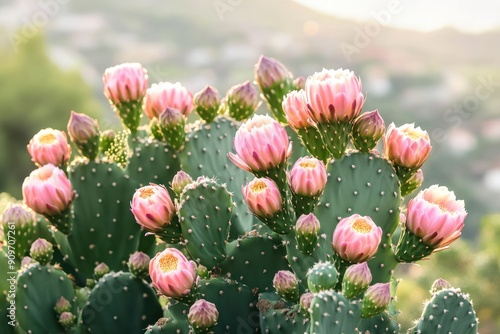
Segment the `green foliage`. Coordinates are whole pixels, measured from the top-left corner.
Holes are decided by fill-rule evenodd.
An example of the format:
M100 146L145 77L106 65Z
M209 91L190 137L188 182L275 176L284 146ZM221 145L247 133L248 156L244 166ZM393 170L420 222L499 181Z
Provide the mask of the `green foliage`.
M19 52L13 53L11 49L1 51L0 80L0 172L3 176L0 180L0 191L6 191L18 198L21 193L19 185L34 167L26 150L26 146L35 133L41 128L50 127L61 130L65 130L71 109L94 117L99 116L101 108L92 95L91 88L84 82L79 71L75 70L66 71L61 69L51 61L47 54L44 36L38 35L19 45Z

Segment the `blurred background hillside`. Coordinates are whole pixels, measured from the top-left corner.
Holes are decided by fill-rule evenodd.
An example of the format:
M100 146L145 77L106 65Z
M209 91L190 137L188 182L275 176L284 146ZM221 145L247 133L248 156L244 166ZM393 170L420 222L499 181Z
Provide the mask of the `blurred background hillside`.
M378 109L386 120L399 124L414 122L430 132L434 149L428 162L424 167L425 187L437 183L453 188L458 198L465 199L469 213L464 231L469 246L453 245L460 252L479 252L485 244L479 236L482 219L494 231L500 223L499 216L489 216L500 210L500 21L498 5L487 0L475 1L470 9L465 1L451 2L455 9L444 6L451 1L427 5L431 1L422 1L419 8L404 1L360 1L358 5L348 4L341 7L337 1L243 0L176 0L172 1L146 0L139 2L103 1L36 0L13 1L0 0L0 147L0 192L9 192L19 199L22 180L33 168L25 148L30 138L42 127L65 129L70 111L84 112L99 118L102 128L113 126L117 121L102 94L102 73L107 67L124 62L141 62L148 70L150 83L161 81L180 81L194 93L210 83L223 94L230 86L253 78L253 67L261 54L279 59L297 76L307 76L324 68L350 68L361 77L367 98L364 110ZM483 318L494 320L500 308L489 307ZM436 266L440 257L421 265L426 268ZM418 276L415 270L408 269L404 274ZM446 17L455 19L447 23L438 21ZM427 290L429 282L421 280Z

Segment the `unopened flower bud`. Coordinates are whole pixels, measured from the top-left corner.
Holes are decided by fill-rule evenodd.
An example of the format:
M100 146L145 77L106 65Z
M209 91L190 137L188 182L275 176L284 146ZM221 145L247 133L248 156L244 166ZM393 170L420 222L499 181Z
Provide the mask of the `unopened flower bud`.
M286 300L291 302L295 302L299 297L299 292L298 281L296 275L290 271L284 270L279 270L275 275L273 281L273 285L276 291L280 296Z
M146 254L142 252L137 251L129 257L128 266L129 269L131 273L137 277L142 278L146 277L149 273L149 269L150 257Z
M385 124L377 109L361 114L354 122L352 133L353 144L354 144L356 148L363 152L368 152L376 146L378 142L381 138L384 133L385 129Z
M390 288L390 283L376 283L368 288L363 298L362 305L362 312L361 316L364 318L370 318L384 311L387 307L391 299Z
M188 320L191 325L194 329L196 333L209 333L211 328L216 325L219 316L219 312L214 304L203 299L199 299L190 307L188 315Z
M85 114L72 111L67 127L70 138L75 144L83 155L92 160L97 156L99 147L99 127L97 121Z
M185 139L185 117L178 109L167 107L160 115L158 121L158 125L165 141L176 150L178 150L184 145Z
M54 307L54 309L58 314L62 314L64 312L70 312L71 310L71 305L69 301L62 296L61 296L56 303Z
M316 216L312 213L301 215L298 219L295 226L296 234L297 245L300 251L308 255L312 254L316 247L317 243L318 233L320 229L320 223Z
M108 151L111 147L115 140L116 134L113 129L109 129L102 132L100 138L100 149L103 153L104 152Z
M437 278L433 283L430 290L431 294L434 294L444 289L450 289L451 287L451 285L445 280L441 278Z
M309 314L309 311L308 311L311 305L311 302L314 297L314 293L310 292L308 292L301 295L299 300L299 304L302 310L308 314Z
M218 91L213 87L208 85L203 89L194 95L193 100L194 107L199 116L208 123L212 122L216 116L218 112L220 105L220 96Z
M301 90L305 88L306 79L302 76L298 76L300 77L296 77L293 81L293 86L295 90Z
M372 276L369 268L367 262L362 262L349 266L345 272L342 283L342 292L345 297L350 299L355 297L359 295L365 291L368 287L372 280Z
M30 250L30 254L33 259L37 261L42 265L48 264L52 260L53 254L53 247L51 243L45 239L39 238L32 243Z
M98 280L105 275L110 272L110 268L104 263L99 263L94 269L94 273L96 280Z
M225 103L229 116L239 121L245 120L251 117L259 105L259 94L255 86L249 81L231 87L227 93L225 99Z
M408 180L401 185L401 196L405 196L411 193L417 189L423 184L424 178L422 169L418 169Z
M173 177L171 184L171 188L174 192L175 194L179 196L182 192L185 186L193 182L192 178L185 172L181 170Z
M63 327L67 329L71 328L74 324L76 319L76 316L73 314L69 312L63 312L59 317L59 322Z

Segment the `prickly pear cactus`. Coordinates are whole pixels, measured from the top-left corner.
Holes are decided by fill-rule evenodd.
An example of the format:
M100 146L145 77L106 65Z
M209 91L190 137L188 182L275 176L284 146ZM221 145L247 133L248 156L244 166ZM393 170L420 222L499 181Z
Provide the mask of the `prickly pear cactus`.
M39 166L23 183L23 201L47 221L38 221L35 228L26 222L26 217L13 211L3 223L22 232L20 249L9 251L6 239L0 265L16 273L17 289L0 301L0 315L13 300L17 305L16 321L6 331L37 333L320 333L401 333L393 300L397 292L395 269L400 262L415 262L449 246L461 233L466 215L464 204L451 190L438 185L422 190L407 203L405 196L419 189L423 179L422 166L432 151L428 133L412 124L387 126L377 110L362 112L365 99L360 80L350 70L326 70L295 81L285 66L273 58L262 57L255 68L255 80L272 115L251 115L261 103L255 86L249 81L232 87L221 101L217 90L209 86L194 95L179 83L157 83L148 88L146 70L139 64L123 64L106 70L103 90L125 128L120 130L100 129L97 121L73 112L68 125L68 136L81 154L71 158L65 133L47 128L41 141L37 136L30 144L30 153ZM411 333L477 333L477 320L470 299L458 289L447 287L433 295ZM21 269L20 260L29 247L35 263ZM201 119L190 125L187 120L192 110L199 112ZM139 125L143 112L149 120L148 125Z

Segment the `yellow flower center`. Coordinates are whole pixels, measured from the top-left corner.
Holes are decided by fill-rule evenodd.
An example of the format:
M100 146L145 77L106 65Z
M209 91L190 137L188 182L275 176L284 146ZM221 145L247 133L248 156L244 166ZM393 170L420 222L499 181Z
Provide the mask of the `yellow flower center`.
M148 187L149 188L144 188L140 190L140 197L144 199L147 198L148 198L154 194L154 193L153 189Z
M169 272L177 269L178 262L178 258L176 257L172 254L166 254L166 255L159 259L159 265L162 272L167 273Z
M300 167L305 168L315 168L316 166L316 162L309 160L304 161L300 162Z
M415 129L410 129L406 131L406 135L413 139L414 140L419 140L417 139L421 138L421 133Z
M46 133L48 134L44 134L39 137L39 142L43 144L50 144L57 140L55 135L51 133Z
M253 183L251 187L252 192L257 193L264 191L267 187L266 183L263 181L257 181Z
M357 218L352 225L352 229L357 232L363 234L367 234L371 232L372 228L372 227L366 219L362 218Z

